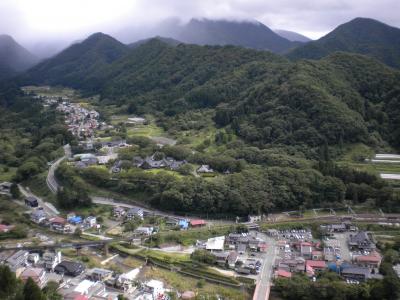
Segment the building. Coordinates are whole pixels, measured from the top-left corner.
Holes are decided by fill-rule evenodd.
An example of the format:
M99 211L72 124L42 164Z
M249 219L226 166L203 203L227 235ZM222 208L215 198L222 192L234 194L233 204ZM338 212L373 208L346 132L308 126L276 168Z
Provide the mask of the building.
M13 229L15 227L14 225L10 225L0 224L0 233L6 233Z
M371 277L371 272L369 268L356 266L351 266L347 268L346 268L341 271L341 275L347 280L357 280L355 281L363 282L367 280Z
M236 265L236 263L238 260L238 253L236 251L233 251L229 252L229 254L227 258L227 262L230 269L234 269Z
M313 251L312 252L312 260L323 260L324 256L323 257L323 253L324 252L315 250Z
M72 216L68 218L68 222L71 224L75 225L82 224L82 217L78 216L74 215L76 216Z
M326 262L321 260L306 260L306 271L307 271L311 270L315 272L316 271L321 271L326 269L327 267Z
M29 252L24 250L19 250L12 255L6 259L5 264L8 265L13 272L17 272L18 269L22 267L22 268L26 266L27 265L27 261L29 254Z
M29 196L25 198L25 205L29 206L30 207L38 207L38 201L35 197L31 196Z
M138 207L133 207L129 209L126 215L128 220L130 220L134 218L135 216L141 218L139 219L143 219L144 215L144 210Z
M60 251L56 251L58 252L45 252L43 255L43 262L45 269L50 270L54 270L57 265L62 262L62 255Z
M154 230L154 228L150 226L141 226L143 227L138 227L134 232L140 235L143 235L148 236L152 235L152 234Z
M153 299L163 299L165 291L163 282L156 280L150 280L149 282L145 283L145 291L153 295Z
M0 183L0 193L2 193L9 194L11 191L12 183L10 182L4 182Z
M312 249L313 251L312 244L309 242L301 242L300 245L300 252L301 256L302 256L307 259L311 259L312 257Z
M52 218L49 220L50 224L50 228L58 232L64 233L70 231L70 229L69 224L68 224L66 219L57 216L57 217Z
M120 207L114 207L113 212L113 214L114 218L119 219L125 216L126 214L126 210L124 208Z
M40 268L29 268L31 267L27 268L20 274L19 278L24 282L25 282L30 278L40 287L42 288L45 284L45 275L46 273L44 269Z
M290 278L292 277L292 273L282 269L279 269L275 271L275 278Z
M376 248L375 245L366 231L361 231L356 234L352 234L350 235L348 243L350 248L354 249L355 248L361 250L372 250Z
M91 228L92 227L96 227L97 225L97 221L96 217L92 216L88 216L90 217L85 218L84 223L84 225Z
M113 271L105 269L97 268L95 268L90 271L89 270L88 278L93 281L99 281L103 282L108 280L111 279L112 275L113 275Z
M34 265L38 263L40 259L40 257L38 253L30 253L28 256L27 260L28 262L29 263Z
M74 277L79 275L85 270L85 266L81 263L79 262L67 261L63 261L57 265L54 269L55 272L59 274L63 274Z
M196 220L190 220L190 226L193 227L201 227L206 225L206 222L204 220L198 219L194 219Z
M138 275L140 271L140 268L136 268L126 273L119 275L115 283L116 286L126 292L130 290L134 287L134 281Z
M220 266L225 266L227 262L228 256L229 258L229 253L227 252L217 252L213 253L216 259L216 263Z
M208 165L202 165L197 169L197 173L214 173L214 170Z
M370 268L379 268L382 261L382 257L378 252L374 251L373 251L368 255L363 255L357 256L354 258L354 262L358 264L357 265Z
M31 220L35 223L39 224L46 220L46 215L44 211L39 209L34 211L31 214Z
M249 215L248 218L248 222L252 223L261 222L262 220L262 216L260 215Z
M216 251L223 251L224 249L225 240L225 236L221 236L217 237L209 238L206 243L206 250L213 252Z

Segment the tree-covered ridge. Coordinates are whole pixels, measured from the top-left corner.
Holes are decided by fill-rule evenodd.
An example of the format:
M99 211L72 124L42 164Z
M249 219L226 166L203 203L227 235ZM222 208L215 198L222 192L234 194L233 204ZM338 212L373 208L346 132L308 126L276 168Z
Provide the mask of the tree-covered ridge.
M294 59L319 59L337 51L343 51L367 55L375 58L388 65L396 68L400 68L400 29L393 27L372 19L362 18L357 18L349 22L341 25L325 36L316 41L310 42L291 51L287 56Z
M91 75L99 70L100 75L102 69L108 66L113 62L126 54L129 50L128 46L121 43L110 36L100 33L95 33L82 42L74 44L54 57L46 60L32 68L23 78L27 77L29 82L36 83L44 83L52 85L61 84L77 88L85 87L88 90L95 91L98 89L97 82Z
M65 127L61 116L56 115L55 109L51 108L44 110L42 104L28 96L24 96L22 92L15 85L8 83L0 83L0 171L3 175L7 173L13 174L8 180L22 181L47 169L47 162L59 157L60 153L59 151L61 146L71 141L72 137Z

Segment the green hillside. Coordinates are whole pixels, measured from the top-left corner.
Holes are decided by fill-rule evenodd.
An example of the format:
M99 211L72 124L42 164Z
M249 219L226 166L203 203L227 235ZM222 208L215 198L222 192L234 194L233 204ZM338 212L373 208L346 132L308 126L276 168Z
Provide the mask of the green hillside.
M392 67L400 68L400 29L393 27L372 19L362 18L357 18L349 22L341 25L331 32L318 40L310 42L291 51L288 55L289 58L296 59L319 59L337 51L343 51L367 55L375 58Z

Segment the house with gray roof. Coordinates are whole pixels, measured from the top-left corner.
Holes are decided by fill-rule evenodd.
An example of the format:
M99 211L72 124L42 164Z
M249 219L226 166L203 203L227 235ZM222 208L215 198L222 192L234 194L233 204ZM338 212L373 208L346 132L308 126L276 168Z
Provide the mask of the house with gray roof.
M355 248L361 250L372 250L376 248L375 244L374 243L368 233L364 231L361 231L355 234L351 234L349 237L348 243L350 248Z

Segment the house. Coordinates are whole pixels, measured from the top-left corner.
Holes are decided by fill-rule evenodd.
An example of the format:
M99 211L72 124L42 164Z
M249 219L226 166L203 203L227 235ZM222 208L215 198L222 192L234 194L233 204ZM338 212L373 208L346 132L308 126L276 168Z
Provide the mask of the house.
M215 171L208 165L202 165L197 169L197 173L212 173Z
M61 217L57 217L59 216L52 218L49 220L50 224L50 228L58 232L64 233L65 232L70 230L69 224L67 224L67 220Z
M35 197L31 196L29 196L25 198L25 205L29 206L30 207L38 207L38 201Z
M310 270L315 271L321 271L327 268L326 262L322 260L306 260L306 271Z
M91 228L97 226L97 221L96 217L92 216L88 216L90 217L85 218L84 223L84 225Z
M29 254L29 252L24 250L19 250L12 255L6 259L5 264L9 266L12 271L15 272L22 267L24 267L27 265L27 261Z
M58 252L45 252L43 255L43 261L45 269L50 270L54 270L54 269L62 260L62 255L60 251L56 251Z
M355 248L361 250L372 250L376 248L375 245L366 231L361 231L356 234L352 234L350 235L348 243L350 248L354 249Z
M143 227L138 227L134 232L140 235L143 235L148 236L152 235L152 234L154 230L154 228L149 226L141 226Z
M165 291L163 282L156 280L153 279L146 283L145 284L145 291L152 294L154 300L155 299L163 299Z
M42 210L36 210L31 213L31 220L35 223L39 224L46 220L46 215L44 211Z
M209 238L206 243L206 250L213 252L214 251L222 251L224 250L225 236L221 236L217 237Z
M40 259L40 257L38 253L31 253L29 254L27 259L28 263L33 264L34 264L34 265L38 263Z
M301 242L300 245L300 252L301 256L302 256L307 259L311 259L312 257L312 244L308 242Z
M230 269L234 269L236 265L236 263L238 260L238 253L236 251L233 251L229 252L229 254L227 258L227 262Z
M382 261L382 257L378 252L374 251L373 251L368 255L364 255L356 256L354 259L354 260L357 264L357 265L370 268L379 268Z
M99 281L103 282L108 280L111 279L112 275L113 275L113 271L105 269L97 268L95 268L90 271L89 270L88 278L93 281Z
M75 293L75 296L80 295L88 297L88 299L95 299L98 297L97 299L102 299L101 296L104 299L109 299L103 296L106 296L105 286L104 283L100 282L96 282L85 279L81 281L80 281L78 285L75 286L73 290L70 294L74 295ZM65 295L63 299L71 299L69 295ZM74 299L82 299L80 298L71 298Z
M115 207L114 206L113 213L114 218L119 219L125 216L126 214L126 210L124 208L117 206L119 207Z
M345 224L343 223L339 223L341 224L334 224L322 225L320 226L323 231L330 233L337 232L335 233L343 232L347 231L347 228Z
M371 272L369 268L356 266L351 266L347 268L346 268L341 271L341 275L347 280L357 280L355 281L363 282L367 280L371 277Z
M180 219L178 224L181 229L188 229L189 225L189 224L188 220L184 219Z
M282 269L279 269L275 271L275 278L290 278L292 277L292 273Z
M190 220L190 226L193 227L201 227L206 225L206 222L204 220L198 219L193 219L195 220Z
M261 242L258 244L257 251L262 252L266 252L268 247L268 245L266 244L267 243Z
M9 194L11 191L12 183L10 182L4 182L0 183L0 193L2 193Z
M42 288L45 284L45 275L46 273L44 269L40 268L34 268L28 267L30 268L27 268L21 273L19 278L24 282L25 282L30 278L40 287Z
M140 218L141 219L143 219L144 215L143 209L142 209L138 207L133 207L129 209L126 215L128 220L130 220L134 218L136 216Z
M64 274L66 275L75 277L79 275L85 270L85 266L81 263L80 262L68 261L63 261L57 265L54 269L54 271L58 274Z
M253 223L259 222L262 221L262 216L260 215L248 215L248 222Z
M227 252L216 252L212 254L214 255L216 259L216 263L220 266L225 266L227 261L228 256L229 258L229 253Z
M312 255L311 259L314 260L322 260L323 258L323 253L322 251L318 251L314 250L315 251L312 251L311 255Z
M0 233L6 233L13 229L15 227L14 225L10 225L0 224Z
M134 287L134 281L138 275L140 271L140 268L136 268L126 273L119 275L115 283L116 286L126 292L130 290Z

